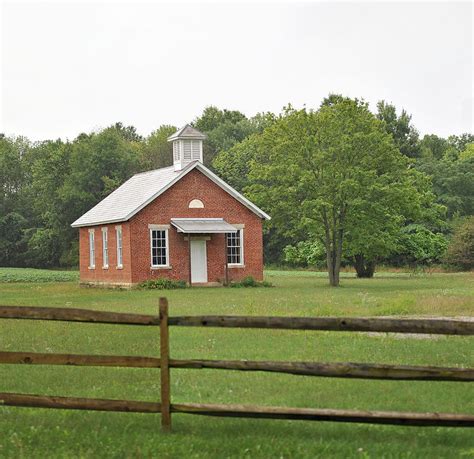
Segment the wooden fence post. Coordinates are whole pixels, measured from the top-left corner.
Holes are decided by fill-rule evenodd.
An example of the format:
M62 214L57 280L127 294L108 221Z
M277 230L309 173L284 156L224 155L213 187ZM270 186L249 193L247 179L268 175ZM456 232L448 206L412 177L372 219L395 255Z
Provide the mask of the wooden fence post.
M168 316L168 302L166 298L162 297L159 300L160 332L160 348L161 390L161 426L163 431L167 432L171 431L170 393L170 381L169 358L169 339Z

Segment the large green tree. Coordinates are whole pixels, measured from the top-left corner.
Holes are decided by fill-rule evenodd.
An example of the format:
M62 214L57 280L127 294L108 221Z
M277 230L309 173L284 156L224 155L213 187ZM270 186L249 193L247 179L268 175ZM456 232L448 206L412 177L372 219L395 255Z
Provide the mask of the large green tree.
M25 232L33 219L31 203L28 198L27 191L30 180L30 164L28 159L32 144L24 137L10 138L3 135L0 138L0 265L7 266L22 266L25 260L24 254L27 244Z
M433 134L426 134L420 142L420 148L422 160L440 160L444 158L455 158L458 156L458 152L454 144L449 142L448 140Z
M96 133L79 135L75 140L69 143L56 142L43 144L38 154L33 169L32 191L41 217L41 224L32 231L29 238L29 257L38 265L69 265L77 263L77 230L70 227L71 223L101 200L138 170L139 141L129 139L130 129L125 136L123 130L113 126Z
M377 118L383 121L386 130L392 135L396 145L402 154L408 157L413 158L419 157L420 153L419 136L418 132L412 124L412 117L403 109L398 116L395 106L382 100L377 103Z
M143 142L140 149L140 169L143 170L157 169L169 166L173 164L172 149L172 143L167 140L169 136L176 132L176 127L169 125L163 125L151 133Z
M258 130L258 123L248 119L244 114L238 111L226 109L222 110L214 106L210 106L205 108L201 116L194 120L193 125L199 130L207 135L207 139L204 144L203 159L205 165L211 166L215 157L221 152L229 149L246 138L250 135Z
M460 135L452 135L448 137L448 141L450 145L454 147L458 152L460 152L464 151L469 144L474 144L474 134L470 133L464 133Z
M271 225L285 227L287 233L303 232L324 243L330 285L339 286L339 275L344 247L350 243L355 253L364 243L368 246L401 226L409 216L416 213L422 199L416 186L417 173L408 167L408 160L397 148L391 135L387 133L384 124L370 112L366 103L358 100L342 99L330 104L323 104L318 111L296 110L289 109L258 137L256 157L252 164L250 176L254 184L247 188L255 200L272 214Z
M243 141L236 144L232 147L219 153L214 159L212 165L220 177L237 190L241 191L247 186L251 184L249 177L250 165L256 156L259 139L258 135L253 134Z
M60 191L61 199L68 204L68 215L72 221L101 200L138 170L138 157L139 149L138 145L123 138L113 126L98 133L79 136L72 144L69 162L70 170Z
M23 197L22 192L27 182L28 170L27 164L24 159L28 151L31 147L28 141L23 138L10 138L3 136L0 139L0 213L3 215L11 211L18 210L18 206Z
M40 142L36 144L31 153L30 157L31 177L28 192L29 199L34 208L35 218L29 222L29 227L25 234L28 241L28 249L25 253L29 266L38 267L50 267L59 265L62 252L69 246L70 241L66 235L69 229L64 218L64 213L67 209L61 201L58 192L69 173L69 166L70 144L58 140Z
M256 147L258 143L258 134L271 125L275 120L275 115L268 113L261 113L251 118L248 122L253 127L247 131L253 131L245 139L235 144L229 148L221 150L214 159L212 165L221 178L222 178L233 187L239 191L241 191L250 184L249 174L251 161L256 157Z
M432 157L423 158L417 165L418 169L432 177L433 189L438 202L447 207L447 214L449 218L457 216L466 216L474 214L474 156L469 154L470 148L468 144L465 150L458 155L446 155L439 160Z

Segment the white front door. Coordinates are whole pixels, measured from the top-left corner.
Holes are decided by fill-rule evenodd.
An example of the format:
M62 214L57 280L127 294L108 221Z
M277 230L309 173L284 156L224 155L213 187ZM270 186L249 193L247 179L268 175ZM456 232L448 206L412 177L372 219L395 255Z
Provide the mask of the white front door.
M206 240L191 240L191 283L205 283L208 281L207 272L207 263L206 244Z

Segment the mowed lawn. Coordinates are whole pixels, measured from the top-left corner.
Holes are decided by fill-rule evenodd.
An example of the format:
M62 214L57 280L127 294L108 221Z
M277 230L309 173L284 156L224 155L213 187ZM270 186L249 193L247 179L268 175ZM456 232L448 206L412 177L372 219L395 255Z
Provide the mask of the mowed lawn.
M0 407L0 457L187 457L411 457L474 457L474 429L383 426L317 422L215 418L174 414L172 434L160 433L160 415L75 411ZM222 314L318 316L441 316L458 317L474 315L474 273L420 275L381 273L374 279L362 281L346 274L339 289L331 289L321 273L268 271L265 276L276 287L251 289L199 288L170 291L123 291L80 288L76 282L25 282L18 281L0 283L0 305L75 307L125 312L157 313L159 295L168 296L171 314ZM474 413L474 384L450 382L393 382L310 377L265 373L174 369L171 373L173 402L234 403L301 407ZM470 337L419 337L382 334L189 328L170 328L171 356L177 358L343 361L474 367L474 339ZM9 320L0 320L0 350L158 356L159 330L154 327L147 327ZM79 367L0 365L0 392L8 392L159 401L159 369L89 368Z

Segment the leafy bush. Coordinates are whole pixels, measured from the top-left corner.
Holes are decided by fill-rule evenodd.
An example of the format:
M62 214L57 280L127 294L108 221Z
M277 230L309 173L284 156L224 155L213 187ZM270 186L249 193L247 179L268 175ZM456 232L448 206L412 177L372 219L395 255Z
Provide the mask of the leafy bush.
M186 281L180 280L176 281L171 279L165 278L160 278L158 279L153 279L142 282L138 285L139 289L151 290L156 289L156 290L177 289L183 289L187 287Z
M310 266L317 267L326 267L326 254L324 246L319 241L303 241L298 243L295 245L289 245L284 248L284 261L293 266L299 266L306 267Z
M474 268L474 215L465 219L456 227L452 238L449 244L445 258L445 262L464 270L469 270Z
M234 282L230 283L230 287L237 288L259 287L274 287L272 286L274 285L267 281L261 281L263 282L256 281L252 276L248 276L244 278L239 282Z
M412 266L421 265L429 265L441 261L446 251L448 244L446 237L440 233L434 233L422 225L416 224L412 224L403 228L400 238L399 256L406 263Z

